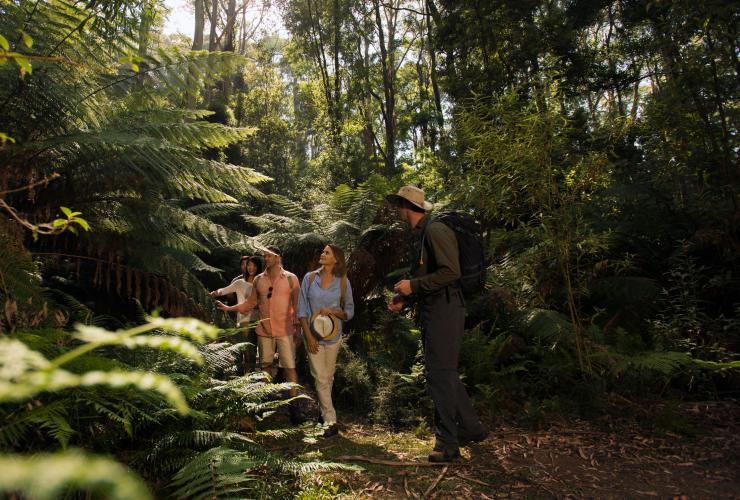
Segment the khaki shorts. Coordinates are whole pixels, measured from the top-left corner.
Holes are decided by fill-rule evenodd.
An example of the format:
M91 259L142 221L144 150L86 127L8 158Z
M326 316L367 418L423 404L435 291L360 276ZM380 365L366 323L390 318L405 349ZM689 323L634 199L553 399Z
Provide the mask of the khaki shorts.
M279 361L278 366L281 368L295 369L295 351L294 340L292 335L276 337L257 336L258 343L260 358L260 363L262 368L272 365L274 355L277 349Z

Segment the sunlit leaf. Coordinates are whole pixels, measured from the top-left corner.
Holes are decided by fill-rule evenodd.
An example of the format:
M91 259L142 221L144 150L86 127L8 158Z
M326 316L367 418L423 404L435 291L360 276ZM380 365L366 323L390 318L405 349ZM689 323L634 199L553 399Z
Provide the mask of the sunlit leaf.
M31 36L29 35L24 31L19 29L18 31L21 33L22 38L24 45L30 49L33 45L33 40Z
M23 75L32 73L32 67L30 63L25 57L19 56L15 56L14 59L21 69L21 74Z

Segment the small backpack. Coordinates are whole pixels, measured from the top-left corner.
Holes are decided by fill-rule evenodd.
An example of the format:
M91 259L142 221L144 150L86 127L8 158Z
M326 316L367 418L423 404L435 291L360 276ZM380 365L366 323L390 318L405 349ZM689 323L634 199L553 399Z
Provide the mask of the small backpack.
M486 280L486 271L484 251L480 234L480 228L477 222L469 215L454 211L440 212L432 217L429 223L436 221L441 222L454 231L457 240L459 253L459 265L461 273L461 277L459 281L462 291L465 296L473 295L483 290ZM426 233L422 237L422 249L424 246Z

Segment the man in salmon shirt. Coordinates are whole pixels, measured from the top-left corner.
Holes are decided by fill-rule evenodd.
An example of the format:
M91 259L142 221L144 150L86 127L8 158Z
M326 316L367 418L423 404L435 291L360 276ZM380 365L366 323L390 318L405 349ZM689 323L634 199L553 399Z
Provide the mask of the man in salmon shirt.
M294 335L298 321L296 316L300 285L296 275L283 269L280 248L273 246L265 248L264 257L265 271L255 277L251 295L245 301L230 307L216 300L216 305L223 311L234 311L244 314L256 307L259 311L259 321L256 331L260 356L261 369L270 373L276 347L278 352L279 366L283 370L286 381L297 383L297 374L295 366L295 354ZM290 408L292 420L296 423L305 420L298 405L293 403ZM294 387L291 391L291 396L296 396L297 392Z

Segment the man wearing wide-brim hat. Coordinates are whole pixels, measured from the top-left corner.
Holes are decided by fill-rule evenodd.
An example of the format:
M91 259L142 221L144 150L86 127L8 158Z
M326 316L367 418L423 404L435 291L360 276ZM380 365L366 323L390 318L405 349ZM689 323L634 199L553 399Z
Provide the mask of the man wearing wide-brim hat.
M412 264L412 278L399 281L394 286L395 295L388 307L393 312L400 311L411 296L416 299L421 324L426 370L427 387L435 406L435 447L428 457L430 462L449 462L460 458L459 447L467 443L483 441L487 434L478 417L457 372L458 361L465 321L465 303L459 283L461 277L457 239L453 230L440 221L434 220L426 214L433 206L425 197L424 191L416 186L403 186L397 193L387 196L387 201L395 207L399 219L408 223L421 244L419 254Z

